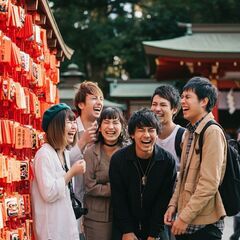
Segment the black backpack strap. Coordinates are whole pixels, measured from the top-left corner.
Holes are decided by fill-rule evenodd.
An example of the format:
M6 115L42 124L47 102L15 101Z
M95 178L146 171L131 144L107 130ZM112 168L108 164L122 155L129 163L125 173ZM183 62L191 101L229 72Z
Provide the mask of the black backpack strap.
M179 158L181 157L181 153L182 151L181 147L182 137L185 130L185 128L181 127L180 127L177 132L175 138L175 150L178 157Z
M217 125L222 129L221 125L220 125L216 122L214 120L210 120L210 121L205 124L207 125L205 125L200 133L199 140L199 148L200 160L200 164L202 160L202 155L203 141L203 137L206 130L209 126L215 124L213 125Z

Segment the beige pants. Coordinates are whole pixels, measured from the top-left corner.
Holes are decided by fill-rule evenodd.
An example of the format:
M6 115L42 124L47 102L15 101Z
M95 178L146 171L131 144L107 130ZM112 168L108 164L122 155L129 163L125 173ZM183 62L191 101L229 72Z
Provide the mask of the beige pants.
M111 240L112 230L112 222L98 222L85 218L83 223L84 227L84 231L86 240Z

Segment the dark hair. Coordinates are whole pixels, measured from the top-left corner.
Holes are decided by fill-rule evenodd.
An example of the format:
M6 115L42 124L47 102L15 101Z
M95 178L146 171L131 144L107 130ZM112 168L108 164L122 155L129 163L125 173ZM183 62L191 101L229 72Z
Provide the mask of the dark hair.
M238 135L240 132L240 127L239 127L236 132Z
M130 118L128 124L128 131L130 136L134 133L137 127L152 127L156 129L158 135L161 129L161 125L159 120L157 116L154 112L149 109L145 108L143 108L138 111L134 112Z
M118 144L120 145L124 145L128 140L128 135L126 131L126 123L125 119L121 110L115 107L104 107L103 111L102 111L100 116L98 120L98 128L97 130L98 134L97 141L95 142L99 142L103 143L104 141L104 139L101 133L100 131L99 133L99 128L100 128L103 121L103 120L108 119L119 119L120 122L122 126L122 131L119 137L118 138Z
M103 94L101 90L96 83L89 81L85 81L80 84L77 92L75 96L74 103L75 106L79 115L81 114L81 110L78 105L78 104L82 102L85 103L86 97L89 94L99 96L103 96Z
M67 145L68 144L65 137L65 132L66 120L74 121L76 118L75 114L70 110L66 109L57 113L51 121L47 129L46 136L47 142L55 149L65 148ZM76 134L75 134L73 143L70 145L74 146L76 142Z
M175 108L179 110L180 108L180 96L179 92L174 86L167 84L166 85L162 85L156 88L152 96L151 101L151 105L153 101L153 98L157 95L169 101L171 106L171 109Z
M208 98L208 103L206 107L206 111L208 112L212 112L211 111L215 105L217 100L217 94L218 96L217 88L211 83L209 79L202 77L194 77L190 79L183 88L183 92L184 91L192 90L197 96L199 100L203 100L204 98Z

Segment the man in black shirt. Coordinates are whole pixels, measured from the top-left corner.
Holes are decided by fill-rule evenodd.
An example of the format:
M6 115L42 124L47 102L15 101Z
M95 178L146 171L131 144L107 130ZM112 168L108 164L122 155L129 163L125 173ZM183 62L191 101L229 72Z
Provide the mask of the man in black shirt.
M175 161L172 155L157 145L156 141L160 128L160 124L156 115L151 110L143 109L133 113L128 124L128 131L133 143L117 152L112 156L109 173L112 197L113 215L113 240L136 240L134 239L149 240L158 239L164 228L163 217L167 208L168 202L171 198L176 177L176 170Z

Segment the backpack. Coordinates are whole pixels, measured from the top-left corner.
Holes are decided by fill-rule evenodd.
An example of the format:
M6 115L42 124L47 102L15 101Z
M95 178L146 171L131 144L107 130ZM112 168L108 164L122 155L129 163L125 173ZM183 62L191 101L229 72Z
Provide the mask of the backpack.
M233 216L240 212L240 143L235 140L231 139L232 140L227 140L227 155L226 170L222 181L219 187L219 192L221 196L222 200L227 216ZM209 126L214 124L215 125L219 126L223 131L224 132L223 128L216 122L212 120L210 120L204 127L201 132L199 138L199 144L200 162L201 164L202 158L203 136L205 131Z
M182 137L185 130L185 128L181 127L180 127L177 132L175 138L175 150L178 158L179 158L180 160L182 151L181 147Z

